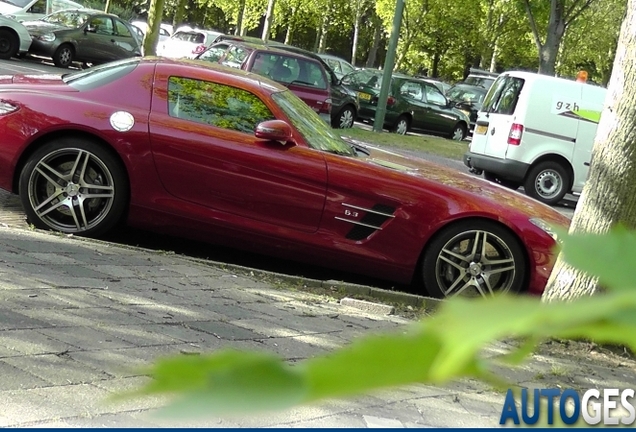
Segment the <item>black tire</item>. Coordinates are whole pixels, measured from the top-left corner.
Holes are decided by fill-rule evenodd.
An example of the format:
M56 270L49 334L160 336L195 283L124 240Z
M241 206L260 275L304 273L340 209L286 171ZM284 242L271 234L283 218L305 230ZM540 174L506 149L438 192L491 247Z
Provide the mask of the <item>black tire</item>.
M490 172L484 171L484 178L489 181L496 183L513 190L516 190L522 185L518 182L512 181L510 180L502 179L496 176L494 173Z
M515 293L522 291L525 285L526 263L522 245L518 238L504 227L494 222L486 220L468 220L454 223L439 231L427 246L422 263L422 278L429 295L438 298L444 298L458 294L487 296L496 293L508 292ZM487 246L485 258L482 253L484 238ZM502 263L490 264L495 260L508 260ZM473 253L475 242L477 246Z
M569 190L571 180L567 170L559 162L550 161L542 162L531 168L526 177L524 184L524 188L527 195L549 205L554 205L560 202Z
M28 159L20 174L19 187L20 198L29 222L39 228L57 231L69 234L95 237L105 233L122 220L127 209L129 198L129 184L125 170L120 161L106 148L90 140L73 138L62 138L50 142L37 149Z
M466 126L462 123L457 123L454 127L452 132L450 133L449 138L455 141L459 141L460 142L464 140L466 138L467 134L467 130Z
M405 135L407 134L410 126L410 118L406 115L401 115L396 121L391 130L393 132L398 134Z
M337 115L332 120L332 127L342 129L351 128L356 120L356 111L354 107L349 104L341 109Z
M54 63L57 67L64 68L68 68L73 61L74 55L74 49L72 45L66 43L59 46L55 52L52 58Z
M0 59L9 59L17 55L19 48L20 43L17 35L12 31L8 29L4 28L0 30Z

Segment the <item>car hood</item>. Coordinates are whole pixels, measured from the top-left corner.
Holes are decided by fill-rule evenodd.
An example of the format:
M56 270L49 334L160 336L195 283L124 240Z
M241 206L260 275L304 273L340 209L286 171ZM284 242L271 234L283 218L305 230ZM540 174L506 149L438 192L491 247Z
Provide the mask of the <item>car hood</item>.
M570 223L568 218L552 208L540 202L530 198L522 194L470 174L461 172L423 159L407 157L395 152L373 146L359 141L347 139L348 141L366 148L371 154L366 158L369 163L400 171L406 174L428 181L443 185L461 195L465 194L482 198L482 205L486 202L491 203L491 209L495 211L506 208L513 212L522 213L532 217L538 217L551 224L566 226Z
M69 27L63 26L58 24L54 24L39 20L34 21L27 21L22 23L27 29L31 35L39 35L58 31L63 30L69 30Z

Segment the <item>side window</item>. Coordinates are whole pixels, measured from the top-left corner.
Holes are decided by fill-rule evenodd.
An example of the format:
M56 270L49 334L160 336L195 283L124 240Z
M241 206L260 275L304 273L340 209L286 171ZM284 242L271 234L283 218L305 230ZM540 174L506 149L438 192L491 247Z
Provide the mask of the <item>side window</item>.
M179 77L170 77L168 85L168 111L170 116L226 129L252 134L257 124L263 121L275 118L269 109L258 97L251 93L241 89L211 82Z
M224 65L237 68L241 68L241 67L247 56L248 52L244 49L238 46L231 46L227 52L227 54L223 63Z
M344 74L348 74L356 70L349 65L350 64L344 63L340 63L342 68L342 73Z
M323 72L323 68L316 62L310 61L306 61L300 60L300 73L297 80L300 84L310 85L309 86L321 89L327 89L327 82L325 76Z
M225 53L229 46L228 44L220 44L212 47L201 54L198 59L207 61L209 62L218 63Z
M422 84L417 82L411 81L405 81L400 87L400 93L402 96L420 101L422 100L423 96Z
M92 26L97 34L109 35L113 35L113 25L112 20L108 17L96 17L91 20L89 25Z
M47 1L45 0L39 0L35 3L34 3L28 11L29 13L38 14L45 14L48 12L46 11Z
M443 94L435 86L431 85L425 85L426 91L426 98L428 102L437 105L441 106L445 106L447 103L447 101Z
M116 31L119 37L132 37L132 35L127 26L122 22L118 20L115 20L116 27Z
M334 72L339 73L344 73L341 68L340 62L327 58L329 59L326 59L327 64L331 67Z

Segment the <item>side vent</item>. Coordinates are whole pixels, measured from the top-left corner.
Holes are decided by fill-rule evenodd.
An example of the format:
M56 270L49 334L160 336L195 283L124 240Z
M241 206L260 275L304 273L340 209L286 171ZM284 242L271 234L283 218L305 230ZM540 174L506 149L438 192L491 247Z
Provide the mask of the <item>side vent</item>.
M376 231L382 229L381 226L389 219L394 217L395 208L387 205L379 204L374 205L371 209L356 207L343 203L344 206L367 212L357 221L337 217L337 219L352 223L355 226L347 233L346 238L352 240L362 240L368 237Z

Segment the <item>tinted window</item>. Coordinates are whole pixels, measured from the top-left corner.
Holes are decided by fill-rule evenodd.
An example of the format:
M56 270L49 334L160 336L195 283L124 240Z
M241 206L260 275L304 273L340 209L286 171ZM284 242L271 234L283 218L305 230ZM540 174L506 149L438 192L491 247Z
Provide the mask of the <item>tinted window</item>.
M346 85L365 85L371 87L378 88L379 90L381 83L381 75L375 71L361 70L348 75L342 79L342 83Z
M114 32L113 23L110 17L95 17L90 20L89 25L93 27L96 34L112 35Z
M138 61L127 59L126 60L108 63L104 65L94 67L88 70L68 74L63 76L63 80L72 87L80 91L91 90L115 81L133 71L137 67Z
M125 37L132 37L132 35L130 31L126 25L122 22L118 20L115 20L116 30L116 34L117 32L118 36Z
M422 84L418 82L410 81L405 81L400 87L400 94L405 97L418 100L422 100L423 94Z
M348 74L354 71L355 71L355 69L347 63L343 62L341 64L343 74Z
M337 61L333 59L327 58L325 60L328 65L330 66L333 71L339 73L343 73L342 69L341 68L340 62Z
M178 77L170 77L168 87L168 109L171 116L196 122L246 133L253 134L257 124L263 121L274 119L273 115L264 103L256 96L244 90L220 84L204 81Z
M466 102L475 104L479 104L483 101L485 94L483 91L479 91L479 89L467 87L453 87L447 92L448 98L456 102Z
M446 98L442 94L436 86L430 85L424 85L426 92L426 98L428 102L436 105L445 106L447 102Z
M229 45L227 44L219 44L209 48L209 49L203 52L198 58L200 60L204 60L209 62L218 63L225 53Z
M327 84L326 77L320 64L312 60L265 52L257 52L252 63L251 71L269 77L274 80L286 84L291 84L302 85L322 89L327 89Z
M205 40L205 35L201 33L197 32L193 32L179 31L172 36L174 39L199 44L203 44Z
M229 48L229 49L225 58L223 62L224 65L237 68L241 68L242 65L248 55L248 51L247 51L241 47L237 46L233 46Z
M519 78L504 75L497 78L495 82L490 89L487 94L481 110L493 113L509 115L514 113L520 92L524 84L524 80Z
M29 10L30 13L39 14L46 14L46 9L47 1L45 0L38 0L37 2L33 4Z

